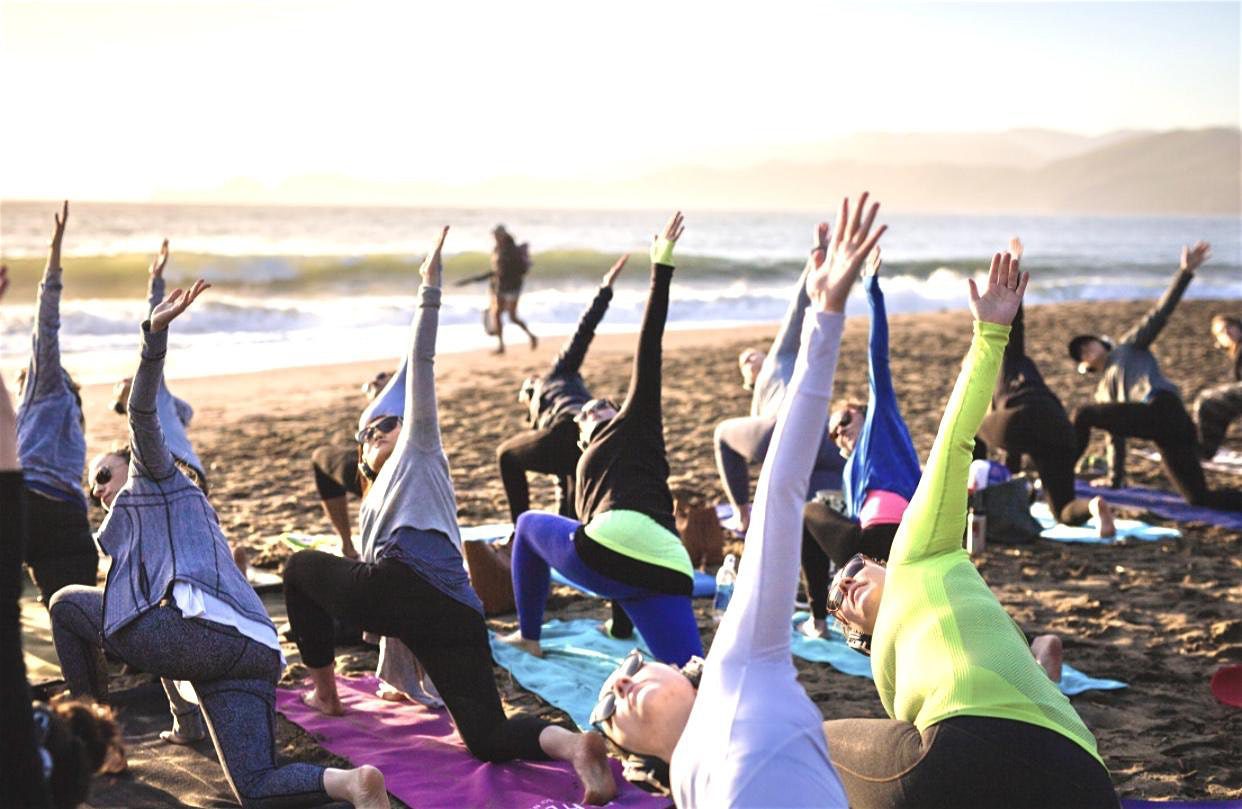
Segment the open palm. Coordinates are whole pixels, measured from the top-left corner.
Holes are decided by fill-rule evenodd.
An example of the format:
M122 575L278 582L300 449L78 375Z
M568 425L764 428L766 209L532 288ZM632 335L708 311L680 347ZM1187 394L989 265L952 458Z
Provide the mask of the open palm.
M166 329L170 322L186 310L202 292L212 287L204 279L198 279L188 292L179 288L172 292L159 304L152 311L150 318L150 331L157 332Z
M168 239L164 239L159 252L153 261L149 269L150 275L154 277L162 277L163 272L169 258L169 243Z
M1019 270L1019 261L1007 253L995 253L992 259L985 291L981 295L974 280L969 278L970 308L976 320L1004 325L1011 324L1021 304L1030 274Z
M866 205L869 194L865 191L860 197L856 206L851 207L849 199L844 199L828 248L826 260L807 276L807 293L811 300L822 312L842 312L851 287L858 278L865 260L887 228L885 224L870 233L880 204L874 202L868 210Z
M423 283L431 287L440 287L443 273L442 260L442 249L450 226L443 226L434 248L425 258L419 270Z

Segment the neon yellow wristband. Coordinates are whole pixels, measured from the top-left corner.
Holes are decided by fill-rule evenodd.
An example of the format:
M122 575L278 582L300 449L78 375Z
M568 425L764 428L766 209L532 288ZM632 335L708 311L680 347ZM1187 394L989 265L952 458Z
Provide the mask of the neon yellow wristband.
M665 236L660 236L653 242L650 254L652 263L672 266L672 257L675 245L675 242L668 240Z

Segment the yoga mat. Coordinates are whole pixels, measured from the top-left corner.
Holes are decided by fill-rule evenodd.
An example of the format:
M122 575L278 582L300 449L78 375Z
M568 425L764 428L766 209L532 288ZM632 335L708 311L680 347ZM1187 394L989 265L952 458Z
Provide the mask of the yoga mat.
M1234 450L1222 449L1212 459L1201 462L1202 468L1227 474L1242 475L1242 452ZM1136 454L1148 460L1158 463L1162 460L1159 452L1152 450L1135 450Z
M1031 514L1043 527L1041 534L1043 538L1060 542L1109 545L1134 541L1156 541L1180 537L1182 532L1174 528L1155 526L1136 520L1115 518L1116 535L1110 538L1098 536L1098 520L1093 517L1084 526L1070 526L1058 524L1046 502L1040 501L1031 506Z
M1094 488L1079 480L1075 486L1078 497L1090 498L1097 495L1105 497L1112 505L1149 510L1164 518L1182 522L1203 522L1242 532L1242 512L1230 512L1188 505L1179 495L1165 491L1138 487L1116 489L1108 488Z
M792 628L792 647L795 655L809 661L826 663L845 674L871 679L870 658L853 651L846 645L836 622L829 618L830 632L828 638L812 639L802 634L797 628L810 616L805 612L798 612L793 615ZM1073 696L1089 690L1112 690L1126 688L1128 684L1116 680L1091 677L1067 664L1063 664L1061 680L1059 684L1061 692L1067 696Z
M324 748L358 765L370 764L383 771L388 791L411 806L495 807L499 809L568 809L579 806L581 787L568 764L557 762L514 762L490 764L477 760L466 750L446 711L432 711L418 704L389 702L373 696L378 683L374 677L336 679L346 714L341 717L327 717L305 705L300 698L301 690L277 689L277 708L284 716L313 735ZM621 763L611 762L621 793L609 806L648 809L666 806L668 801L640 791L621 777Z
M638 647L650 654L638 635L628 641L609 638L598 629L599 622L591 619L555 620L544 623L540 643L545 657L539 658L498 640L494 632L490 633L493 657L497 664L509 671L520 685L567 713L580 728L589 729L589 716L597 700L601 686L632 648Z

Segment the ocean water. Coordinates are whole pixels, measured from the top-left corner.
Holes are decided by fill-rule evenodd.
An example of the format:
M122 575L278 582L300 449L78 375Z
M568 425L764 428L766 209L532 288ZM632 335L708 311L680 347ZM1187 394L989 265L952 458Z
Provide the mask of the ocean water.
M146 257L166 235L173 241L170 280L200 275L217 283L174 327L168 372L171 378L398 356L403 351L417 285L415 263L441 223L454 226L446 246L451 274L482 270L492 227L502 221L536 256L519 310L538 335L554 340L571 331L603 272L618 252L634 251L634 261L622 277L602 331L634 331L639 323L646 291L645 247L667 214L659 211L558 211L479 209L279 207L83 204L72 208L63 261L69 273L61 329L64 364L83 383L107 381L132 370L144 301L115 294L108 286L118 269L144 278ZM1020 234L1026 246L1026 268L1033 272L1030 301L1156 298L1168 283L1182 244L1205 238L1213 244L1213 259L1199 273L1187 297L1242 299L1242 224L1235 218L1145 217L886 216L884 288L891 313L965 307L966 278L980 271L993 250L1004 248L1010 235ZM786 306L817 220L815 212L689 212L670 312L670 329L775 322ZM0 245L5 261L29 267L45 253L54 204L6 202L0 204ZM441 316L441 352L490 346L479 324L486 301L485 284L448 288ZM6 371L25 363L33 317L33 300L8 300L0 310L0 364ZM524 352L524 335L511 326L505 332L513 348ZM865 300L856 294L850 312L865 312ZM74 295L74 282L93 291L89 297Z

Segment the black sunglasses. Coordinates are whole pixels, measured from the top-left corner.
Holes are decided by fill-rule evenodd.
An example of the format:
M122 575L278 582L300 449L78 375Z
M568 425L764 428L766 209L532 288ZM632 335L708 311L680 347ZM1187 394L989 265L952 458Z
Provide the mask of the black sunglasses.
M867 557L862 554L856 554L840 569L834 577L828 593L827 608L828 613L835 613L840 607L843 601L842 585L845 579L851 579L857 576L866 565Z
M377 422L359 431L355 437L357 443L364 444L379 434L387 434L397 427L401 421L401 417L389 415L383 418Z
M646 659L640 650L635 648L622 661L614 673L607 678L601 690L599 698L589 717L589 723L603 733L602 725L616 713L617 696L611 685L620 677L632 678L646 663Z
M111 467L106 465L100 467L97 471L94 477L94 484L98 486L101 485L105 485L111 481L113 475Z
M831 438L835 440L842 429L847 427L852 423L853 415L853 410L844 410L840 418L829 432Z

